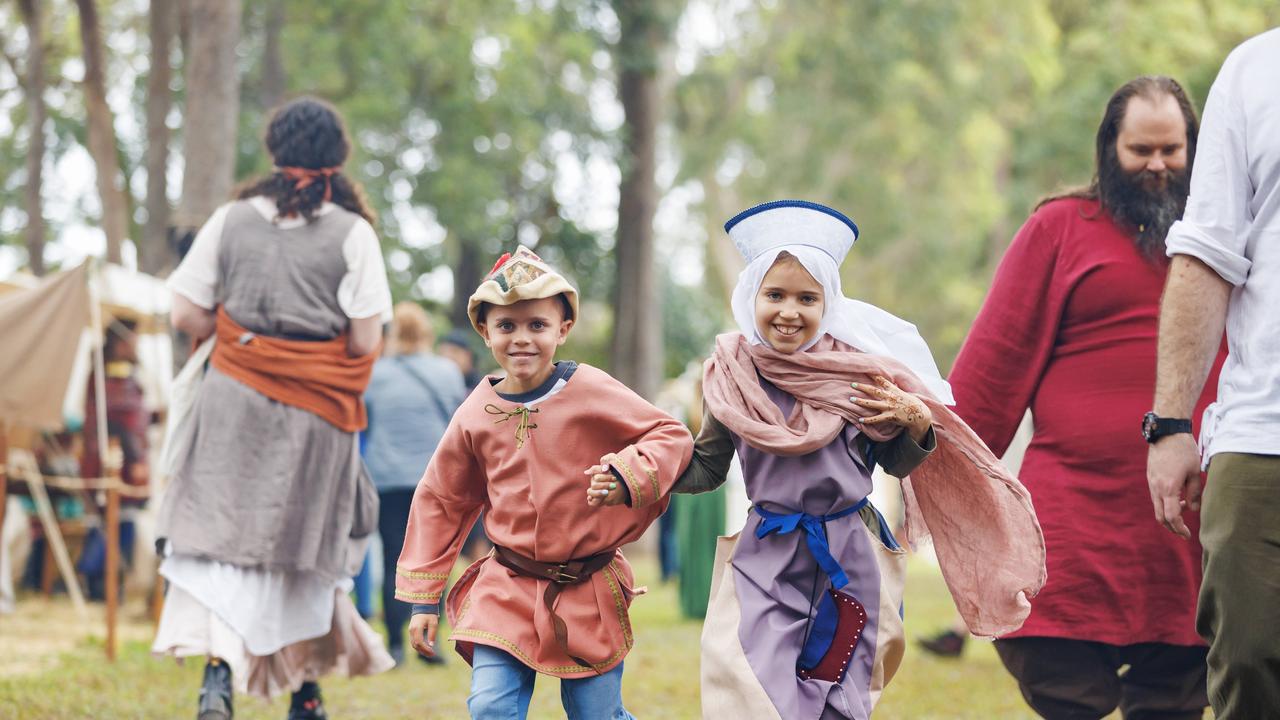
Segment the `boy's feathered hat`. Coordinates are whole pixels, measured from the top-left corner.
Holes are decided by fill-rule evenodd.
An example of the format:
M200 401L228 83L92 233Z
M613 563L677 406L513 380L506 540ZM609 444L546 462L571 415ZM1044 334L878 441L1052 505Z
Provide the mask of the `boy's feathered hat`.
M851 248L859 234L858 226L843 213L821 204L799 200L778 200L757 205L736 215L725 223L725 230L748 263L769 250L783 246L809 246L823 251L839 265Z
M570 311L567 319L576 319L578 312L578 292L568 281L528 248L520 245L514 253L507 253L502 256L468 300L468 314L475 331L480 332L479 312L482 302L502 307L526 300L535 300L565 295Z

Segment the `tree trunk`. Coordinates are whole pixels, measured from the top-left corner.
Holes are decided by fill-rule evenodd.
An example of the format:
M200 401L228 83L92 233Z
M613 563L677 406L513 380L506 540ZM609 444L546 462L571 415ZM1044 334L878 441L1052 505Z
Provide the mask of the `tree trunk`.
M29 49L26 68L25 93L29 117L29 134L26 163L26 184L24 188L24 203L27 220L25 232L25 241L28 253L28 264L32 273L38 276L43 275L45 271L43 256L45 241L45 227L41 197L43 176L43 163L46 149L45 130L47 111L44 99L45 80L44 69L44 39L41 9L34 0L20 0L19 5L27 29Z
M98 191L102 205L102 227L106 235L108 262L121 263L121 247L127 235L128 215L126 199L117 154L116 140L111 111L106 100L105 66L106 58L95 0L76 0L80 17L80 32L85 66L84 91L88 125L88 149L95 162Z
M187 102L185 111L184 162L182 196L174 216L175 236L180 239L193 233L203 224L216 208L228 200L233 184L239 101L239 79L236 50L240 34L241 0L190 0L190 35L186 65Z
M617 264L614 311L615 322L611 363L614 375L643 397L652 399L658 391L663 369L662 302L655 260L653 222L659 197L655 179L657 126L661 112L661 97L658 79L658 59L669 28L651 3L638 0L614 0L614 8L620 22L620 40L616 49L619 95L625 113L624 146L615 256Z
M172 0L176 8L177 32L184 64L189 56L190 50L192 15L192 0Z
M141 270L151 274L159 274L172 267L174 258L167 241L167 235L171 210L167 195L167 168L169 160L170 131L166 123L172 104L171 81L171 52L177 24L174 4L169 0L152 0L149 13L150 65L147 89L146 112L147 143L144 162L147 170L146 221L139 253Z
M263 69L261 91L261 102L264 110L270 111L280 105L285 97L286 87L286 77L281 50L280 38L285 24L285 7L284 0L272 0L268 9L265 27L265 39L263 59Z
M459 237L458 244L459 250L457 262L453 266L454 288L450 319L454 327L470 328L470 321L467 311L467 307L470 296L481 280L481 275L485 270L479 249L472 243Z
M703 208L706 214L705 225L707 236L707 242L704 252L704 265L706 269L706 283L712 290L715 297L723 300L723 307L729 307L733 289L744 264L741 256L723 229L724 218L730 217L736 210L738 203L732 190L728 190L729 198L724 197L726 190L720 186L711 169L700 180L704 194ZM730 312L727 319L732 319Z

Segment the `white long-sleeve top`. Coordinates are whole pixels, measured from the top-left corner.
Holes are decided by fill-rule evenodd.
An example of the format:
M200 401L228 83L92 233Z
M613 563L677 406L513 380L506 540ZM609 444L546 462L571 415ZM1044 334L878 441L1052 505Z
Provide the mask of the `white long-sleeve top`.
M1192 256L1204 262L1233 286L1226 317L1229 354L1220 377L1217 400L1205 412L1200 441L1205 465L1216 453L1231 452L1280 455L1280 80L1280 28L1242 42L1225 60L1207 98L1192 175L1190 193L1183 219L1172 226L1167 239L1167 254Z

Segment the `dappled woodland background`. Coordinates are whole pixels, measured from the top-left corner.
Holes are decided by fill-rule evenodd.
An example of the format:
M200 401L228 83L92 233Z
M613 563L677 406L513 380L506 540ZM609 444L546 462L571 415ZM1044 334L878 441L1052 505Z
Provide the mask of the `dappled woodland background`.
M0 267L46 273L95 252L161 276L176 264L180 245L240 182L271 169L259 140L268 110L287 98L309 93L331 100L345 115L357 146L346 169L371 195L395 293L434 308L442 324L465 323L465 297L498 255L521 241L574 275L588 304L568 355L608 367L645 394L709 349L709 339L728 324L727 294L741 265L719 225L750 204L785 197L825 202L852 214L864 233L844 267L846 291L917 322L945 370L962 340L1005 246L1039 196L1089 179L1093 137L1104 103L1114 88L1138 73L1170 74L1184 83L1199 107L1225 54L1240 41L1280 23L1280 6L1272 0L687 0L6 0L0 2Z

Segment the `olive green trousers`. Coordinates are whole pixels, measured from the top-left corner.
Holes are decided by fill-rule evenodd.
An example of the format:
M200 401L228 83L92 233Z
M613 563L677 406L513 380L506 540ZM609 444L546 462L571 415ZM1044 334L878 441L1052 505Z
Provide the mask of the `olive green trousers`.
M1224 453L1212 457L1201 513L1204 578L1199 597L1196 629L1210 645L1208 656L1208 695L1217 720L1257 720L1280 717L1280 456Z

